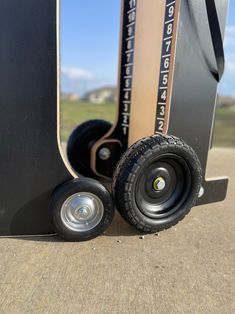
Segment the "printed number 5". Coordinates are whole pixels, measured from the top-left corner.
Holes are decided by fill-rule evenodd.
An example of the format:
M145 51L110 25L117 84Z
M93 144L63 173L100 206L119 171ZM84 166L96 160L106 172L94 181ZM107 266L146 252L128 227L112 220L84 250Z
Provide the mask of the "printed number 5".
M163 77L163 85L167 85L168 83L168 74L164 74Z

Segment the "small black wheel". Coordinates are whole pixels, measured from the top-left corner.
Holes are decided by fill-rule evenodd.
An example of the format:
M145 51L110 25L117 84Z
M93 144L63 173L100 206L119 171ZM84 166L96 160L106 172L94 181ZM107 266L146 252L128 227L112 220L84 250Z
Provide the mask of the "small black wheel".
M68 182L57 188L52 197L50 208L53 224L56 232L64 239L70 241L83 241L91 239L103 233L109 226L113 220L114 210L112 198L108 190L100 183L92 179L84 178L80 178Z
M151 137L143 139L132 146L122 157L114 173L113 186L114 199L118 210L124 219L142 231L147 232L157 232L170 227L176 224L184 218L197 201L202 181L202 172L199 160L195 152L184 141L172 136L155 135Z
M67 147L67 153L68 159L71 165L76 172L83 176L96 178L96 176L91 169L90 165L91 155L91 150L93 145L107 133L110 129L112 125L108 122L103 120L91 120L86 122L85 122L77 127L72 133L69 139Z

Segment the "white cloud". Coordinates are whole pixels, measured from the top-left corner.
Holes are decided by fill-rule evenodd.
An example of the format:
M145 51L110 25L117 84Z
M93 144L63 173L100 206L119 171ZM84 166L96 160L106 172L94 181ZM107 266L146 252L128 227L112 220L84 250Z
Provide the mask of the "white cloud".
M229 61L226 63L226 70L230 72L231 73L235 74L235 62Z
M83 69L78 68L74 67L62 67L61 72L63 75L72 80L90 80L94 77L93 76L90 72Z
M226 73L229 74L235 74L235 53L229 53L227 54L226 55L225 70Z
M235 46L235 25L229 25L228 27L227 25L225 36L225 46Z

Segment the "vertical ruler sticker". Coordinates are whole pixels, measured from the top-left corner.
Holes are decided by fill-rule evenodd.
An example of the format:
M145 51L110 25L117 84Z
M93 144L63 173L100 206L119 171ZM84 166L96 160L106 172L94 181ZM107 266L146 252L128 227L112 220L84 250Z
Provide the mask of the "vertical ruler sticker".
M173 75L173 67L171 66L174 61L174 49L177 27L178 8L178 4L179 0L171 1L173 0L166 0L165 16L164 25L163 35L162 50L161 59L160 74L158 92L157 106L156 127L155 129L156 133L163 133L167 131L168 125L168 116L170 108L170 92L171 86L170 82Z
M129 127L130 111L131 104L132 86L133 72L134 52L135 40L136 20L136 16L137 0L124 0L124 8L123 29L122 52L121 69L120 92L120 108L119 119L121 126L121 133L122 139L126 138L128 140Z

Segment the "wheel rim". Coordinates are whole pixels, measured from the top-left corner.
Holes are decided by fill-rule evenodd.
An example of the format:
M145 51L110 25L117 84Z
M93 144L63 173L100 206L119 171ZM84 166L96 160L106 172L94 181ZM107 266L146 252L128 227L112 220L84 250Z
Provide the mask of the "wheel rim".
M191 187L192 181L190 169L186 161L180 156L173 154L162 154L145 165L142 169L136 181L135 198L136 203L142 214L150 218L157 219L161 219L166 218L173 214L179 210L188 197Z
M95 228L101 221L104 214L104 207L102 202L99 197L91 193L81 192L83 193L77 193L73 195L66 199L61 208L61 219L64 225L69 229L76 232L84 232L89 231Z

